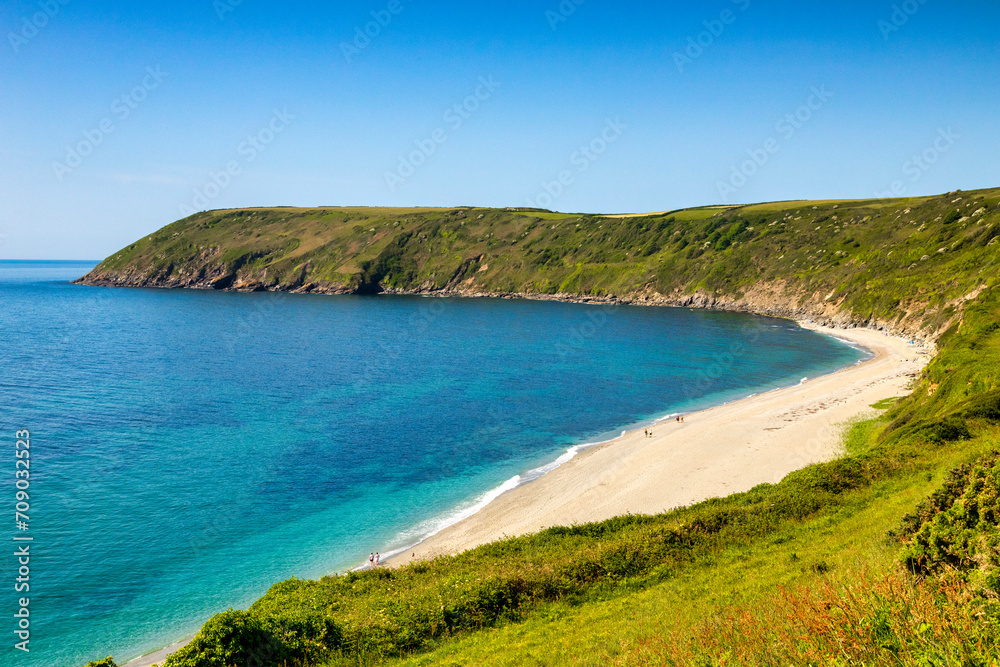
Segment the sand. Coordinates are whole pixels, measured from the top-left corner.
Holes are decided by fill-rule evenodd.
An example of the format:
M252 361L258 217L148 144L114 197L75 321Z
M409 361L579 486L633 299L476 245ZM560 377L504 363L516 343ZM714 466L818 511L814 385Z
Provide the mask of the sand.
M685 416L684 424L666 420L653 427L650 438L640 428L608 443L586 450L565 464L537 480L502 495L478 513L438 533L390 562L394 565L409 563L413 552L418 560L456 553L509 536L529 534L550 527L599 521L626 514L655 514L708 499L745 491L763 483L776 483L792 471L839 456L845 426L854 419L876 414L871 406L883 399L908 395L911 382L927 364L935 351L871 329L836 330L799 322L802 326L858 344L875 354L873 358L855 366L787 388L776 390Z
M175 652L190 642L195 637L191 637L187 639L150 654L139 657L121 665L121 667L151 667L154 665L163 665L167 656Z

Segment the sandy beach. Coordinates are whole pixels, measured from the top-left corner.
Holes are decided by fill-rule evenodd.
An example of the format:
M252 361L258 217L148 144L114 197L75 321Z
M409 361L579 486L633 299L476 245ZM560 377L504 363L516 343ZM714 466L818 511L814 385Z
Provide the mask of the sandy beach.
M175 652L190 642L193 638L193 636L183 641L179 642L150 654L131 660L127 663L121 664L121 667L150 667L163 664L167 656Z
M844 426L853 419L874 414L871 405L883 399L907 395L910 383L930 360L933 350L869 329L832 329L801 322L800 326L856 343L875 354L872 359L829 375L685 416L684 424L666 420L653 427L649 438L642 428L585 451L549 474L500 496L480 512L436 534L392 561L393 565L409 562L413 552L418 560L453 554L499 539L536 532L548 527L600 521L624 514L653 514L750 489L761 483L775 483L794 470L838 456Z

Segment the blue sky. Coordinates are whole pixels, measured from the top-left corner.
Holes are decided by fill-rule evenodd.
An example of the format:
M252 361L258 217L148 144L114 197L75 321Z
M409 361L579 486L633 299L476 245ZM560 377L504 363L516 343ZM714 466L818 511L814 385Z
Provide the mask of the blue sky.
M860 198L889 193L926 194L1000 186L1000 48L998 3L927 0L809 3L726 0L703 2L518 1L494 4L397 0L287 4L257 0L211 0L134 3L101 0L1 0L0 10L0 258L101 258L193 210L256 205L535 205L572 212L641 212L708 204L807 198Z

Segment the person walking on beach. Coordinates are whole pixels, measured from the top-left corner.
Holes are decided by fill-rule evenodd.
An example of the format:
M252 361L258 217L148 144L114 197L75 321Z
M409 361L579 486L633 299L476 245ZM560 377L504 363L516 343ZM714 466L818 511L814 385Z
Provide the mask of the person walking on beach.
M374 553L370 553L369 561L370 567L370 568L374 568L375 564L375 557Z
M377 551L374 558L374 566L377 567L379 566L380 556L380 555Z
M649 436L649 432L648 428L646 429L644 429L644 437L648 438Z

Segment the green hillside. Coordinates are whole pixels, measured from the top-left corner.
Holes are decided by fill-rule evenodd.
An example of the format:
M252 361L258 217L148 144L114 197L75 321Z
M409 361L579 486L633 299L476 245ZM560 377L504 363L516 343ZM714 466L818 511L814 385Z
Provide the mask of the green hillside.
M205 213L180 221L110 257L86 279L92 283L338 292L393 290L523 294L683 303L789 314L804 312L838 321L873 323L934 336L940 351L907 397L878 406L880 415L846 429L844 457L790 474L782 482L654 517L628 516L597 524L552 529L404 568L278 583L248 610L223 612L210 620L192 643L167 660L168 667L331 667L345 665L1000 665L1000 297L997 282L1000 189L927 198L865 202L799 202L690 210L646 217L608 217L493 210L277 209Z
M951 318L960 302L994 272L998 255L990 245L1000 233L1000 189L929 197L873 201L801 202L690 209L648 216L618 217L491 209L278 208L203 212L172 224L109 257L83 281L95 284L249 290L278 290L329 293L432 292L636 299L675 303L697 298L697 304L792 315L802 308L815 317L837 317L859 323L882 322L904 331L935 331Z

